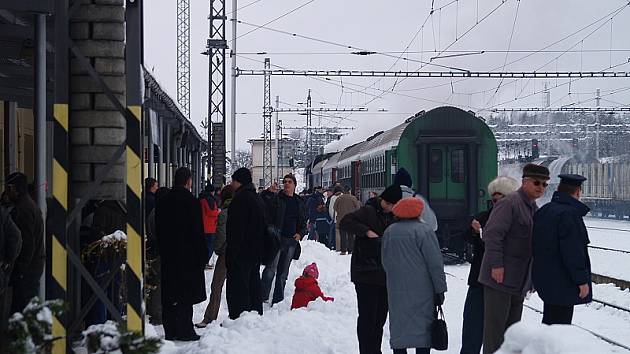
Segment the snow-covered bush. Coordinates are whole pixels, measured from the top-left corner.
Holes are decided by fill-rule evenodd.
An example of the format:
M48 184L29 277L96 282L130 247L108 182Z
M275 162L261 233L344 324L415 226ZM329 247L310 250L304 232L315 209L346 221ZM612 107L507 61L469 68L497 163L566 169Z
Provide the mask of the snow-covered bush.
M10 340L8 347L10 353L17 354L46 354L51 352L53 342L61 337L54 338L52 334L52 326L53 316L59 316L64 310L63 302L60 300L52 300L43 302L37 298L33 298L21 313L16 313L12 315L8 322L8 337Z
M90 354L104 354L108 353L117 354L152 354L158 352L162 342L159 337L144 337L140 334L136 332L127 331L124 327L113 321L107 321L105 324L93 325L83 331L83 337L81 345L86 348Z

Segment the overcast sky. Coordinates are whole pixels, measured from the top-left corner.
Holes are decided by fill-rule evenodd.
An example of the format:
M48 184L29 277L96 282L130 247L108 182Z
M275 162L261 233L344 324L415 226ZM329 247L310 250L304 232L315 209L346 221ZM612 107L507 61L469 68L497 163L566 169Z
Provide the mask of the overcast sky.
M394 2L363 0L300 0L238 0L238 20L258 25L267 23L295 9L300 8L266 27L381 53L368 56L353 55L351 49L279 33L260 28L237 40L237 67L244 69L262 69L264 57L270 57L272 66L295 69L404 70L443 71L447 69L422 62L475 71L503 70L510 71L600 71L612 67L612 71L629 71L630 43L630 7L626 0L458 0L398 0ZM272 97L280 96L281 107L290 107L306 100L307 90L312 89L313 107L368 107L369 113L333 114L321 118L322 125L355 127L354 136L365 137L375 131L390 128L416 112L444 105L452 105L484 115L490 107L541 107L544 84L551 88L551 107L567 105L593 107L596 88L602 89L601 106L614 107L630 104L630 78L596 79L562 80L426 79L330 78L282 77L274 76L271 81ZM176 0L152 0L145 5L145 65L176 100ZM191 0L191 119L197 125L207 114L208 78L208 58L202 55L208 35L209 1ZM241 76L237 84L237 149L250 149L246 139L259 137L262 131L263 77ZM305 116L285 113L280 116L286 126L305 126ZM242 35L256 28L240 23L236 34ZM487 52L447 58L456 53L452 51ZM228 20L226 37L231 48L231 24ZM227 96L227 118L229 131L230 97ZM230 19L231 2L227 0L227 12ZM545 52L531 53L544 48Z

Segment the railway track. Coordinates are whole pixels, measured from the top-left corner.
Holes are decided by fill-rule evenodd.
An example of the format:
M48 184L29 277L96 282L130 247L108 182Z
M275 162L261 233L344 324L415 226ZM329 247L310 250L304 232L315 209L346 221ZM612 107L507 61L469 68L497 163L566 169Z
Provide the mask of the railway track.
M606 230L612 231L629 232L630 234L630 230L629 229L613 228L605 227L591 226L587 226L586 225L587 229Z
M606 247L599 246L595 246L589 245L588 247L592 249L596 249L608 251L621 253L630 254L630 251L626 250L615 249Z
M589 329L582 326L576 324L572 324L572 325L581 329L588 332L598 338L614 346L630 351L630 346L616 341L608 337ZM593 302L597 303L603 306L613 308L613 309L627 313L630 313L630 309L619 306L600 299L593 298ZM534 307L525 303L524 302L523 306L528 309L542 315L543 313L541 310ZM467 281L451 273L445 272L446 275L459 281ZM454 259L461 260L460 258L452 255L444 254L448 257L449 255L451 259L456 260Z

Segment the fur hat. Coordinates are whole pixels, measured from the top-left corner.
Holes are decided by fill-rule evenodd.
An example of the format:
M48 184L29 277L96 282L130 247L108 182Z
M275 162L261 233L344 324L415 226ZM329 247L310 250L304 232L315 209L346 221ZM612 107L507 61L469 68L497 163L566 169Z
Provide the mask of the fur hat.
M308 275L309 276L313 278L318 279L319 274L317 264L313 262L314 263L312 263L304 268L303 273L304 276Z
M400 168L395 174L393 184L395 184L401 186L405 186L412 187L412 180L411 176L408 171L404 168Z
M408 197L402 199L396 203L392 210L393 214L397 217L401 219L415 219L419 218L423 211L424 207L424 203L418 198L412 197Z
M505 196L506 195L517 190L520 186L518 181L513 178L505 176L499 176L490 182L487 188L488 194L491 196L495 194L495 193L499 193Z
M247 184L252 183L252 178L251 171L244 167L242 167L238 169L232 174L232 179L243 184Z
M550 173L547 167L540 165L530 163L524 166L523 171L522 177L524 178L528 177L533 178L545 180L549 180L550 179L549 175Z
M402 191L399 185L390 185L381 193L380 198L390 203L395 204L400 200L402 199Z

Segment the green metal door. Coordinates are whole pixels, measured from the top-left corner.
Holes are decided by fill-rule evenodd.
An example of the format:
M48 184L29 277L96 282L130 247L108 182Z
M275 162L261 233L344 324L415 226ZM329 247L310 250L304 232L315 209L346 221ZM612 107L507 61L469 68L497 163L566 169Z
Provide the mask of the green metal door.
M430 200L439 200L460 201L464 202L466 198L466 182L467 178L466 173L467 159L466 146L454 144L429 144L429 166L428 170L429 180L429 192Z

